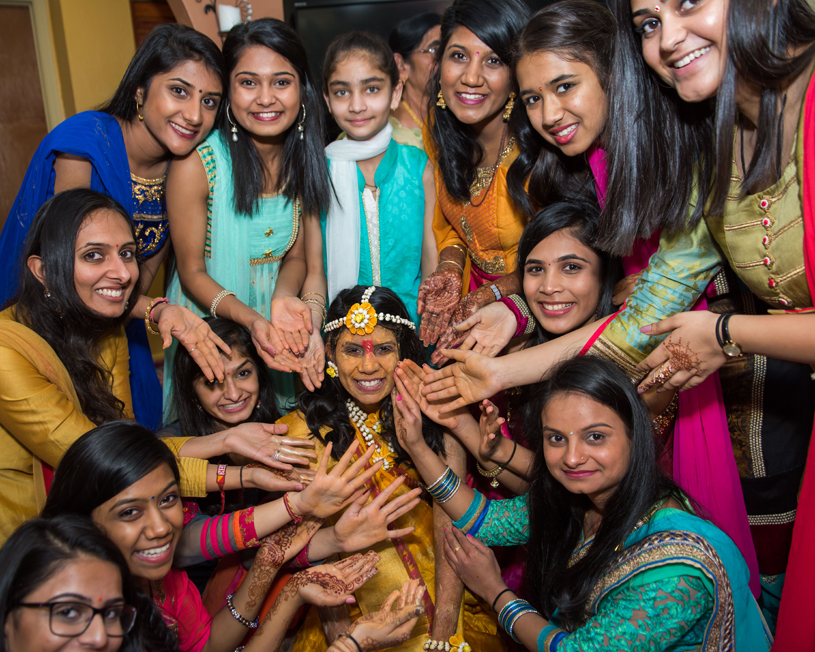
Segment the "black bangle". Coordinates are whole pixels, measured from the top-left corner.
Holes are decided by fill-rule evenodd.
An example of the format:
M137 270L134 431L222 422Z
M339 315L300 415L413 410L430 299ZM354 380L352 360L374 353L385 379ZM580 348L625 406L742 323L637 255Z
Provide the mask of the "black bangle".
M242 479L242 475L244 468L243 464L240 468L239 480L240 482L240 487L243 491L244 487L243 481Z
M715 333L717 341L721 349L724 347L724 341L722 335L722 326L723 322L728 315L720 315L716 323L715 329Z
M511 453L510 457L507 461L507 462L502 465L501 466L506 469L514 457L515 454L517 449L518 445L517 441L513 440L513 444L514 444L512 453Z
M509 588L505 588L507 589L502 590L496 597L492 603L492 610L497 613L496 604L499 598L505 593L513 591Z
M362 649L359 643L354 638L350 633L346 632L339 634L339 637L345 637L352 641L356 647L358 651L358 652L362 652Z

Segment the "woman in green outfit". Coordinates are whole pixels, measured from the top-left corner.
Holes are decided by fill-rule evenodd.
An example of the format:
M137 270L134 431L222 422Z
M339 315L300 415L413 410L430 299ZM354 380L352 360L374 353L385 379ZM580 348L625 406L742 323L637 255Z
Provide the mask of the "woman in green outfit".
M580 357L560 364L545 383L539 384L527 408L526 431L531 441L539 442L529 494L505 501L491 501L464 485L422 441L418 387L406 385L407 375L397 371L397 427L400 443L412 458L432 494L455 521L443 544L447 558L470 589L492 604L507 632L529 649L549 652L612 649L643 650L769 650L772 642L748 585L748 568L732 541L713 525L695 515L688 498L657 468L647 409L624 372L610 362L594 357ZM528 602L518 599L501 580L500 570L488 545L509 545L527 543L529 554L525 575ZM482 437L498 429L497 415L482 418Z

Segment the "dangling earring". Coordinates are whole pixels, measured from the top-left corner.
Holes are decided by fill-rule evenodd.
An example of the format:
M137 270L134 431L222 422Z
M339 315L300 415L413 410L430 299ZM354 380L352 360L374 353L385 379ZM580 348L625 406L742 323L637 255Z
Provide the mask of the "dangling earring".
M336 378L338 373L338 368L335 363L330 360L328 360L326 373L332 378Z
M231 129L233 142L238 142L238 131L237 126L230 117L229 113L230 107L228 103L226 109L226 114L228 122L232 125Z
M438 99L436 105L437 106L441 108L442 110L446 110L447 109L447 105L445 99L441 90L439 90L438 95Z
M299 138L301 141L304 140L304 123L306 116L306 110L304 104L302 104L303 113L303 117L298 123L297 127L299 134Z
M199 401L198 403L196 400L197 409L201 412L203 412L204 411L202 406Z
M509 97L507 103L505 106L505 110L503 116L503 121L508 122L510 118L512 111L514 107L514 100L516 96L514 91L509 94Z
M50 292L46 287L45 291L44 296L46 300L50 299L52 295L51 294Z
M142 121L144 120L144 116L140 113L140 104L137 98L136 101L136 107L137 115L139 120Z

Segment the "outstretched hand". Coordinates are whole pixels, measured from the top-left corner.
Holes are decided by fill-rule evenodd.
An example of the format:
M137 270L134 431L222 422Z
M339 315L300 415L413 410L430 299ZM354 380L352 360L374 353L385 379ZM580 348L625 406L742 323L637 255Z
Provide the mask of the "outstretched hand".
M405 482L405 477L401 476L392 482L373 500L369 504L370 492L366 492L345 510L334 526L334 535L341 550L346 553L366 549L384 540L406 536L415 530L413 526L392 530L388 529L389 525L418 505L421 488L416 488L390 501L392 494Z
M282 339L286 348L296 354L303 354L309 345L310 336L315 330L312 324L311 309L297 297L289 296L273 299L271 303L271 323Z
M438 365L444 362L448 358L442 353L446 349L456 349L464 340L466 334L459 331L456 327L471 317L481 308L495 302L495 296L488 286L481 286L460 299L454 310L449 322L443 329L440 334L437 348L431 356L431 362Z
M314 449L314 443L306 439L282 436L288 431L288 426L281 424L265 424L254 422L245 422L228 430L225 441L228 452L280 470L291 470L293 464L308 466L312 460L316 460L317 456L312 450L303 449Z
M224 363L220 354L221 350L226 355L231 355L231 349L221 338L214 333L206 322L186 308L178 305L170 305L165 303L158 306L153 310L159 332L162 338L162 345L165 350L170 346L174 337L185 348L210 382L217 380L222 383L224 379Z
M343 604L352 604L356 601L352 594L379 571L376 565L381 558L373 550L363 555L358 554L336 563L316 566L301 571L295 575L286 587L287 592L296 591L303 601L319 606L337 606Z
M498 380L498 360L472 351L445 350L444 355L458 362L426 375L425 386L422 391L429 401L450 401L446 406L445 412L465 407L480 400L490 398L503 389Z
M401 590L393 592L385 601L379 611L367 614L356 620L348 632L364 651L368 652L397 646L407 641L419 617L425 613L423 598L426 588L420 580L411 580L403 583Z
M436 343L439 337L448 325L455 309L461 299L462 287L462 280L461 273L452 265L447 265L440 268L423 281L419 288L417 308L418 314L422 316L422 320L419 333L420 338L426 346Z
M451 567L459 578L464 582L471 591L485 600L492 600L499 591L506 587L501 576L501 570L493 551L483 543L470 535L466 535L454 527L445 531L443 547L446 558Z
M418 403L422 413L436 423L449 430L455 432L460 425L461 419L469 414L465 408L448 411L450 401L429 401L422 391L427 377L434 372L428 365L421 367L411 360L406 359L399 362L395 373L403 385L408 394Z

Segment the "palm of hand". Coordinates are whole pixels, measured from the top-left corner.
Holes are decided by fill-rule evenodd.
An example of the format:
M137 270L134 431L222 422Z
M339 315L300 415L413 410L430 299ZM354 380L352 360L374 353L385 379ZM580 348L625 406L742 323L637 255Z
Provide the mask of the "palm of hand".
M309 513L316 517L325 518L335 513L345 502L350 494L347 482L340 477L321 474L316 476L308 487L301 492L300 496Z
M347 550L360 550L371 546L383 540L387 535L387 520L385 515L379 510L374 509L367 505L358 510L353 504L343 514L334 527L336 537Z

